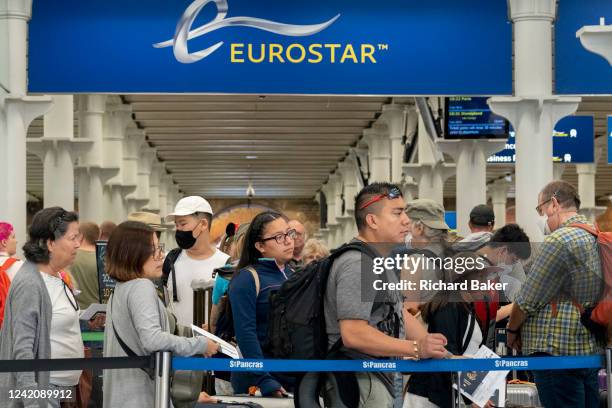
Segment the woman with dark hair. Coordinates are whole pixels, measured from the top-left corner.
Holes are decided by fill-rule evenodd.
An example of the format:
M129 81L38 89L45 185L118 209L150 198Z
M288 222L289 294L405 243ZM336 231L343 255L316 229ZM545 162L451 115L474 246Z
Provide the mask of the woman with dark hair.
M153 281L161 277L164 258L164 250L152 228L140 222L127 221L120 224L110 235L106 250L106 272L118 282L108 302L104 342L104 357L120 357L130 355L146 356L159 351L171 351L178 356L189 356L197 354L212 355L218 351L219 345L202 337L185 338L169 334L169 322L162 303L157 294ZM154 405L155 385L148 372L140 369L104 370L104 407L150 407Z
M266 338L268 325L269 297L271 291L277 290L292 272L287 263L293 258L295 231L289 227L287 218L278 212L267 211L257 215L250 224L245 236L242 252L237 267L238 272L231 280L229 294L237 343L244 358L255 359L266 359L262 346ZM233 372L231 378L233 388L236 394L248 393L250 387L258 387L263 396L283 397L292 386L290 379L278 373L272 374L263 372L257 373L243 373Z
M424 304L421 309L421 315L428 328L428 333L441 333L446 337L447 341L446 349L454 355L474 355L484 342L482 329L477 319L474 303L482 300L485 294L479 290L473 290L472 281L486 282L486 264L483 258L472 252L462 252L452 256L452 265L456 265L456 270L446 270L443 274L443 282L454 285L465 283L467 290L452 287L437 292L430 301ZM435 407L450 408L452 404L452 383L450 373L414 373L409 379L404 403L404 407L413 408L431 408ZM458 269L459 265L464 265L463 269ZM487 407L492 405L487 402Z
M16 360L60 358L83 358L84 351L79 322L78 305L63 272L74 261L81 239L79 232L77 214L58 207L52 207L41 210L35 215L29 228L29 237L23 248L26 261L13 280L5 308L5 317L0 336L0 360ZM59 398L42 398L40 393L36 399L20 398L9 398L8 390L52 390L58 388L68 388L77 386L82 370L69 371L4 373L0 375L0 401L2 406L15 407L60 406ZM26 397L32 397L37 395L25 393ZM66 392L64 398L70 397Z

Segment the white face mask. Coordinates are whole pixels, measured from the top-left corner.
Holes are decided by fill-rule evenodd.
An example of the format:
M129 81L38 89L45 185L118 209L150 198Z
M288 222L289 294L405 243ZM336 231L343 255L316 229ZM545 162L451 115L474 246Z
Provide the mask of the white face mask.
M551 234L552 232L547 222L548 218L547 216L541 216L540 218L539 216L537 223L540 230L545 236Z

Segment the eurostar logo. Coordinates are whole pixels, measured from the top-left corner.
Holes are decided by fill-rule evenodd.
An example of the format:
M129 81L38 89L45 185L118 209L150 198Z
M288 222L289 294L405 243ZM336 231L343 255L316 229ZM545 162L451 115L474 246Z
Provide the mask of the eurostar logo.
M173 47L173 52L177 61L186 64L197 62L207 57L220 48L224 44L223 40L203 50L195 52L189 52L188 41L222 28L235 26L248 27L286 36L298 37L311 36L324 30L334 23L340 16L340 14L323 23L308 25L296 25L281 23L263 19L250 17L233 17L227 18L228 8L228 0L194 0L187 8L178 22L173 39L153 44L155 48ZM192 25L200 12L208 3L215 3L217 10L217 16L210 22L192 30Z

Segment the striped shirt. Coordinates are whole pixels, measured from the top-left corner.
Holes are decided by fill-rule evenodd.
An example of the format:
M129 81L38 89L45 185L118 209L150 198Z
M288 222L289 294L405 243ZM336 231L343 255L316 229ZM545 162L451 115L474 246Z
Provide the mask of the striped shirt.
M595 238L583 229L568 227L573 223L588 223L583 215L576 215L567 220L561 227L545 238L538 251L526 280L515 301L527 317L521 329L523 354L527 355L537 352L543 352L555 355L587 355L601 352L603 347L580 322L580 312L572 301L580 304L584 307L590 307L597 303L604 288L598 247ZM552 309L557 308L556 317Z

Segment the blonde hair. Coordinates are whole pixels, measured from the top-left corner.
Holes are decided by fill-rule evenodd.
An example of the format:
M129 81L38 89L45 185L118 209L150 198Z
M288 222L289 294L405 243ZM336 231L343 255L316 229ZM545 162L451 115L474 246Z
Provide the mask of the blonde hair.
M306 258L309 257L314 256L315 259L319 258L323 258L329 256L330 252L326 245L322 241L317 239L312 238L307 240L304 246L302 253L302 258Z

